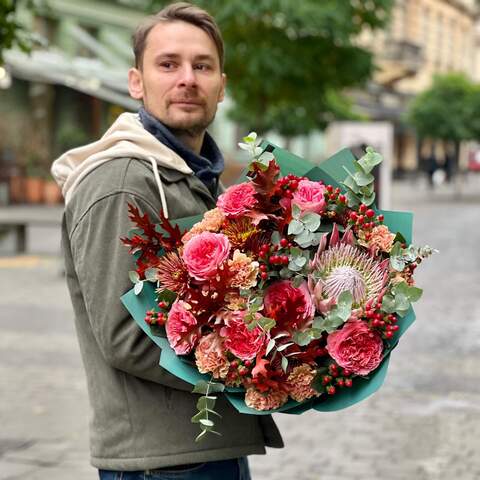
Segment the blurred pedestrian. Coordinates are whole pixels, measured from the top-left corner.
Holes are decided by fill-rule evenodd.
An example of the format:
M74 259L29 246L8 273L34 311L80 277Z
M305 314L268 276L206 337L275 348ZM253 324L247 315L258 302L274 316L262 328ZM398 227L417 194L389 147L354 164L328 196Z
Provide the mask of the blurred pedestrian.
M198 427L189 420L195 412L198 397L191 393L192 386L173 376L159 366L159 349L139 328L120 303L120 296L130 289L128 272L135 269L133 258L119 240L131 227L127 214L127 202L135 205L155 221L159 221L159 210L172 219L196 215L215 207L224 160L215 142L206 130L215 117L218 103L224 99L226 77L223 71L224 46L218 26L208 12L184 2L170 5L140 25L133 37L135 64L128 76L130 95L143 103L138 114L123 113L98 142L71 150L54 162L52 173L62 187L66 202L63 224L63 242L67 280L75 313L77 331L85 368L92 411L91 426L91 463L100 470L101 479L211 479L248 480L250 476L246 455L265 453L265 446L282 447L282 439L270 415L240 415L223 396L217 402L225 427L221 438L211 434L199 443L194 442Z

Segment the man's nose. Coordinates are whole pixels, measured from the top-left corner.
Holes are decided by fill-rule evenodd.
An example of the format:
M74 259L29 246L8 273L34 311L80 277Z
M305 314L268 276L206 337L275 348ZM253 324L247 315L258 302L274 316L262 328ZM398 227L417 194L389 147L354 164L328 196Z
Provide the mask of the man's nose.
M191 87L196 86L197 81L195 73L195 71L192 65L188 64L184 65L183 65L179 72L179 85L182 86Z

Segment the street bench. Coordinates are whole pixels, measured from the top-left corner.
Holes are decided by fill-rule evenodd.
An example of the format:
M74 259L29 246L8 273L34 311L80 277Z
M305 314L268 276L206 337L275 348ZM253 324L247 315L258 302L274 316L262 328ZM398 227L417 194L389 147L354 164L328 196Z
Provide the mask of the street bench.
M13 231L15 235L15 250L17 254L26 253L27 243L27 228L32 226L45 227L60 227L63 210L63 206L34 206L21 205L17 206L12 206L0 207L0 232L6 232Z

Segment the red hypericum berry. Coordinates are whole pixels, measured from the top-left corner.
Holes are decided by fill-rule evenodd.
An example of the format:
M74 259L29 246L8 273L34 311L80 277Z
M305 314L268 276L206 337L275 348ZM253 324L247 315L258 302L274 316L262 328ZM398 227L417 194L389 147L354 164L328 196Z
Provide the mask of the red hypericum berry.
M351 372L347 369L343 369L342 374L342 375L346 377L350 376L352 372Z
M247 375L248 371L248 369L244 367L241 367L239 370L239 371L240 376L244 376Z
M382 307L382 302L378 302L376 306L377 309L381 309Z
M339 387L343 387L345 383L344 384L344 379L340 378L338 378L337 380L336 378L336 382Z
M298 188L298 181L295 179L290 182L290 188L294 190Z
M335 193L331 193L329 196L330 201L331 200L335 200L336 199L336 195Z
M237 368L239 365L239 361L237 360L233 360L232 362L231 360L230 366L233 368Z
M341 192L340 188L336 187L338 188L335 188L334 193L335 191L335 194L339 195Z
M278 259L278 256L276 255L272 255L271 257L270 255L269 262L272 264L276 264Z
M368 209L365 213L368 218L373 218L375 215L375 213L373 209Z
M290 199L293 198L293 192L289 189L288 188L285 192L285 196Z
M384 215L379 215L377 218L377 219L379 222L383 222L384 220Z
M164 309L168 307L168 304L164 301L162 301L158 303L158 305L159 307Z
M366 212L367 208L367 206L366 205L362 203L362 205L361 203L358 209L360 213L364 214Z
M398 331L400 327L397 325L392 325L391 328L391 330L395 332L396 331Z
M362 224L364 221L364 217L365 216L362 215L358 216L357 222L358 224Z
M262 271L264 272L261 272L260 276L262 280L267 280L268 278L268 273L266 271Z
M331 376L327 375L325 375L322 379L322 384L325 385L329 384L331 382L332 378Z
M347 378L347 379L344 380L345 387L350 388L352 385L353 384L352 379Z
M280 241L280 244L282 248L284 248L288 246L288 240L286 238L282 238Z
M378 319L374 319L372 322L372 326L375 328L379 327L380 325L380 321Z
M339 201L342 203L346 203L346 196L344 195L340 195L339 197Z
M250 367L252 363L251 360L245 360L245 361L244 363L246 367Z
M336 392L336 390L334 386L329 386L326 388L327 394L332 395L334 395Z
M332 185L328 185L325 187L328 193L332 193L333 191L334 190Z
M278 251L279 247L278 245L274 245L273 247L273 251L276 251L274 252Z
M267 270L267 266L265 264L261 264L259 267L262 272L265 272Z
M349 218L350 220L355 221L358 219L358 216L356 212L352 211L351 213L350 211Z
M395 332L390 331L386 331L388 332L385 332L385 338L390 339L393 337L394 333Z
M289 257L286 255L282 255L284 256L281 256L282 263L286 265L289 263Z

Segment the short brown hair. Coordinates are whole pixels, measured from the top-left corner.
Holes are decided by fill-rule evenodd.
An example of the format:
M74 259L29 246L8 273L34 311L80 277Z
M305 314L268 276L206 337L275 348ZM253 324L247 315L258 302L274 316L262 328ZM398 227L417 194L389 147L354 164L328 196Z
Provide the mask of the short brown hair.
M214 42L218 52L221 70L223 71L224 67L224 45L221 33L219 28L213 17L206 11L188 2L177 2L167 6L156 14L148 17L138 26L132 38L133 42L133 48L135 59L135 68L141 68L143 61L143 57L149 33L156 25L162 22L166 22L181 21L192 24L205 31Z

